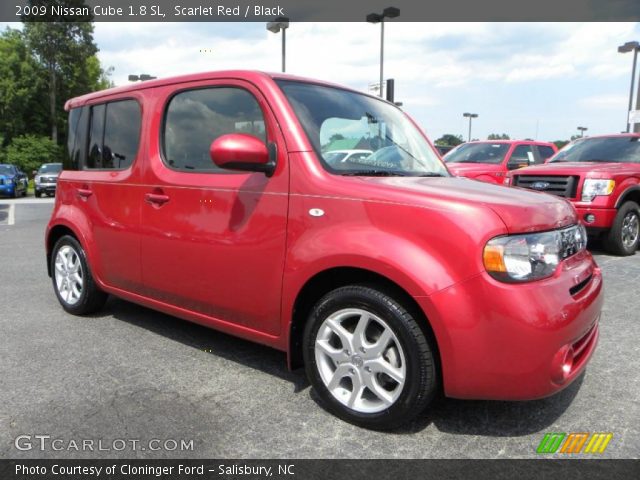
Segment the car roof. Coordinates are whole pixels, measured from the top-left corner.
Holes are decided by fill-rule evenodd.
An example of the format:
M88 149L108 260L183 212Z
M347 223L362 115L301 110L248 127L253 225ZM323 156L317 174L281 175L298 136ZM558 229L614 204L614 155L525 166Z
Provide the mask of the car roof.
M175 84L198 81L221 79L238 79L258 83L266 79L281 80L287 80L332 87L365 95L393 104L374 95L331 82L283 73L274 73L252 70L225 70L221 71L210 71L143 81L90 93L68 100L65 104L65 110L84 105L89 102L100 98L117 94L122 94Z
M464 143L469 144L507 144L524 143L538 145L550 145L548 146L555 145L551 142L547 142L534 140L526 140L499 139L495 140L476 140Z
M593 135L577 138L573 141L578 141L590 139L605 138L622 138L626 137L633 138L640 138L640 133L629 132L631 133L608 134L597 135Z

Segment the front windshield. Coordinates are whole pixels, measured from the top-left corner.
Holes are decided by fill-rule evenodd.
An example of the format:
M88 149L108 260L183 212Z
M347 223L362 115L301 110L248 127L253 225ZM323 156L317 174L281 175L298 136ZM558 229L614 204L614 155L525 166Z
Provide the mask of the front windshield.
M510 145L505 143L467 143L459 146L447 154L444 159L446 163L472 163L499 164L503 161Z
M618 137L597 137L580 139L567 145L552 158L549 162L607 162L640 163L640 137L624 136Z
M42 165L38 171L38 173L42 174L47 173L59 173L62 169L62 164L56 163L54 164L46 164Z
M334 174L367 176L371 175L428 176L449 176L448 172L425 138L407 117L396 107L370 96L336 88L300 82L280 80L278 84L286 95L314 148L320 155L324 168ZM359 150L365 153L347 155L336 161L337 150Z
M14 173L14 171L13 166L9 165L0 165L0 175L13 175Z

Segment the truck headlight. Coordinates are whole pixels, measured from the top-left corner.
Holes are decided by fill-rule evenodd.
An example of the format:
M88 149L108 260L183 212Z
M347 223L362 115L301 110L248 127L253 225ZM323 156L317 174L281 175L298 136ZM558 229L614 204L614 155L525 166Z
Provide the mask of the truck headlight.
M581 224L562 229L546 232L496 237L488 242L484 249L483 260L486 271L493 277L503 282L524 282L542 279L553 275L557 267L562 260L585 249L587 241L586 229Z
M34 181L37 185L38 184L41 182L41 177L39 176L35 176Z
M582 190L582 198L581 198L583 202L591 202L597 196L603 196L610 195L613 191L615 187L615 181L610 179L609 180L597 179L585 179Z

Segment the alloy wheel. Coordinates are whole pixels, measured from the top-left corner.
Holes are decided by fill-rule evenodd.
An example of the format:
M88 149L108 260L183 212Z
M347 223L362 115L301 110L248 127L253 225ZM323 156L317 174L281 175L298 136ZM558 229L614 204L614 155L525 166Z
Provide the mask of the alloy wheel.
M72 247L68 245L63 245L57 252L55 260L55 280L57 289L61 299L69 305L75 305L81 298L84 283L82 265L78 252Z
M635 245L638 240L638 237L640 233L640 223L637 211L629 211L625 216L622 223L621 233L622 237L622 241L623 245L627 248L631 248Z
M406 359L398 338L386 322L371 312L358 308L349 308L336 311L323 321L317 333L315 343L315 359L321 379L328 390L342 404L359 413L375 413L385 410L394 404L402 392L406 377Z

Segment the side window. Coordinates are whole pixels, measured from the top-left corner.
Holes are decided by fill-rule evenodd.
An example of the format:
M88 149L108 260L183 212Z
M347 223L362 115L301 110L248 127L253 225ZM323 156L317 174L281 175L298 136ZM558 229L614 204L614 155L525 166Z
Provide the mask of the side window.
M104 128L104 119L105 105L104 104L91 107L90 112L91 112L90 129L88 153L85 168L102 168L102 152Z
M126 169L131 165L138 151L141 123L141 112L138 103L134 100L122 100L91 107L91 120L88 153L85 167L99 169Z
M80 137L81 137L78 126L82 123L81 120L86 109L81 107L74 108L69 111L68 123L67 154L64 159L64 169L71 170L77 170L79 167L81 147Z
M514 150L511 155L510 159L508 163L510 168L520 168L534 163L534 159L535 159L533 151L530 145L518 145Z
M170 168L188 172L202 172L233 173L215 166L209 155L210 145L215 139L223 135L233 133L245 133L253 135L266 142L265 124L263 114L255 97L247 91L237 87L213 87L180 92L171 99L166 110L163 133L162 131L164 161Z
M555 154L555 153L552 147L548 146L546 146L538 145L537 147L539 154L541 158L540 163L542 163Z

